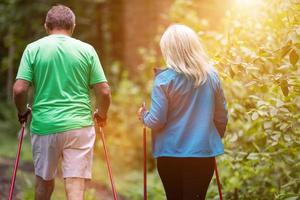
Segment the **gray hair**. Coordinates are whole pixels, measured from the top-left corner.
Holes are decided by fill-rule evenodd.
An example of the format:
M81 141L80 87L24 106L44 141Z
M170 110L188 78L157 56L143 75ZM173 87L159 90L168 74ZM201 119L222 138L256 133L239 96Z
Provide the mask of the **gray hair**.
M54 6L48 11L45 22L46 26L51 30L55 29L70 30L74 27L75 23L75 15L72 10L68 7L63 5L58 5Z

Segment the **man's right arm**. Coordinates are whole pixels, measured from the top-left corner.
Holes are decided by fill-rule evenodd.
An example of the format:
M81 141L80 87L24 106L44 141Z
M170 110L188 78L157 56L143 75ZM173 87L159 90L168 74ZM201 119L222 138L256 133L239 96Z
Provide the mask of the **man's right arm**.
M97 83L93 85L93 89L96 97L96 107L98 110L97 114L100 118L104 120L104 124L102 125L105 125L107 114L111 101L111 93L110 88L107 82L100 82L102 83ZM98 122L99 124L99 121Z
M91 56L91 65L90 72L89 85L93 88L96 98L96 107L97 111L94 116L96 119L99 126L104 126L106 122L107 114L111 101L111 94L110 89L98 56L97 53L94 48L91 47L91 52L90 50Z

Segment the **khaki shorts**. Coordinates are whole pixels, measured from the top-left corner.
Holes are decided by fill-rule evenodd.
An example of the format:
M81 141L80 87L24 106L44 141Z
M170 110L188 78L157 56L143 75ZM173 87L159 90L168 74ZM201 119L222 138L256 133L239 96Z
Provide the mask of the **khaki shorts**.
M93 155L93 150L95 139L95 131L93 126L87 127L49 135L43 135L31 134L32 149L35 172L36 175L39 176L45 180L51 180L55 178L56 173L58 164L61 159L62 170L62 174L64 178L73 177L91 179L91 174Z

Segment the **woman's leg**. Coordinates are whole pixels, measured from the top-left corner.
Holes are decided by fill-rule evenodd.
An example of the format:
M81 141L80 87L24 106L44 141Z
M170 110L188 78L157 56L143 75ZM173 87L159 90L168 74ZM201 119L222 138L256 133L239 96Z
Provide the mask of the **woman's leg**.
M161 157L157 159L157 166L158 172L163 184L167 198L167 200L182 200L182 167L180 158L165 157Z
M182 177L183 181L183 200L205 200L206 193L214 172L214 159L213 157L211 158L185 158L184 160L183 169L183 173Z

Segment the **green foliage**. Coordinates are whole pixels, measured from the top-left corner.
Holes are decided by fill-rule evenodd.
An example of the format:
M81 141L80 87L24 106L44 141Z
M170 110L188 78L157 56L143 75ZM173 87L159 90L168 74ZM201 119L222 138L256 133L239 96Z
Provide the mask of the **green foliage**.
M19 123L17 120L17 114L15 108L11 105L6 104L4 103L0 103L0 129L3 134L6 133L6 134L11 136L16 135L17 132L20 127Z
M20 134L21 126L18 121L17 119L17 115L15 109L12 105L9 105L4 103L0 103L0 157L10 158L14 158L16 154L18 142L18 135ZM25 130L25 135L23 143L23 150L21 153L22 159L25 161L32 160L29 131L27 127Z
M300 124L300 97L299 65L300 29L299 12L300 4L295 1L281 0L276 3L270 0L258 3L255 8L241 8L233 6L226 14L224 22L222 31L212 31L202 24L203 20L197 16L197 1L186 1L176 0L170 10L169 19L172 22L187 24L197 31L201 40L205 45L208 52L220 74L227 99L230 113L230 119L225 140L226 154L218 159L225 199L299 199L300 187L299 166L300 160ZM148 69L161 60L153 50L141 51L146 63L140 66L144 74L140 77L143 87L149 89L147 80L151 80L152 76ZM212 183L209 189L208 198L218 199L216 184ZM141 99L131 97L131 103L136 107ZM141 158L139 156L129 159L134 163ZM149 184L151 188L156 191L154 182ZM157 188L159 194L163 194L162 188ZM126 118L127 124L133 121ZM115 104L124 105L121 101ZM134 195L129 197L134 200Z
M300 36L299 31L300 23L299 18L300 4L295 1L279 1L275 4L272 0L260 2L255 9L242 10L237 7L228 11L224 24L226 32L204 32L196 26L191 27L201 34L201 39L205 44L223 80L223 85L226 95L230 112L230 119L225 140L226 154L219 159L225 199L299 199L300 187L299 167L300 159L300 139L300 117L299 110L300 106L299 53ZM189 14L188 10L193 8L188 1L189 8L184 11L179 7L173 10ZM208 196L212 197L216 195L216 190L210 190ZM177 15L172 13L171 17Z

